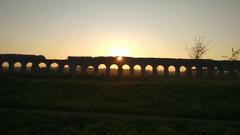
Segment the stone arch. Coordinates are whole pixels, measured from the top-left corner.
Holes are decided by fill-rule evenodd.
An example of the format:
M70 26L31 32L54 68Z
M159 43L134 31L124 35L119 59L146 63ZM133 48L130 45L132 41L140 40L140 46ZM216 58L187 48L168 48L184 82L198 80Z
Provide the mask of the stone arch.
M162 65L158 65L157 68L157 72L160 76L164 76L164 66Z
M212 73L213 71L213 76L215 76L219 75L219 69L216 65L214 68L213 66L213 70Z
M240 68L238 68L237 77L240 78Z
M101 75L105 75L107 71L107 68L105 64L99 64L98 67L98 74Z
M18 62L15 62L14 65L14 71L16 72L20 72L22 67L22 63Z
M234 70L233 76L234 76L238 77L239 71L236 67Z
M75 68L75 72L76 74L80 74L82 71L82 67L80 65L76 65Z
M224 76L229 76L230 72L228 69L224 68L223 72L224 74Z
M6 62L3 62L1 66L3 68L1 69L3 72L7 72L8 71L10 66L9 62L5 61Z
M51 63L50 66L50 71L54 72L58 72L57 71L59 67L59 64L55 62L53 63Z
M95 69L94 66L89 65L86 70L86 73L91 75L95 73Z
M110 75L113 76L117 76L118 74L118 69L119 69L118 65L114 64L113 63L110 67Z
M202 70L202 74L204 77L208 76L209 70L210 69L206 66L203 66L201 70Z
M168 67L169 76L175 76L176 72L176 70L175 66L171 65Z
M42 62L38 64L39 70L41 72L46 71L47 66L46 63Z
M202 68L202 72L208 72L208 67L207 66L203 66Z
M130 66L128 64L124 64L122 67L123 71L123 75L125 76L129 76L130 74Z
M70 66L66 64L66 65L63 66L63 73L69 73L70 71Z
M149 65L145 66L145 74L148 75L152 75L153 73L153 66Z
M32 62L28 62L26 65L26 72L32 72L33 63Z
M191 69L191 75L192 77L196 77L197 75L197 67L196 66L192 66Z
M180 76L182 77L186 77L187 73L187 68L184 66L180 66L179 70L180 72Z
M225 76L228 76L230 73L230 71L225 69L223 72Z
M134 75L139 76L141 76L142 67L141 66L137 64L137 66L136 64L133 68L134 72Z

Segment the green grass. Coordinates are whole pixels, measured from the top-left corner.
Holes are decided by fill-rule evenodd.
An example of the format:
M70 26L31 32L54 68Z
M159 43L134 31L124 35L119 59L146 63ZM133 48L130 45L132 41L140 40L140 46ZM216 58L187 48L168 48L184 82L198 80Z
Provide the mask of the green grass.
M0 110L0 115L3 119L0 120L0 133L7 134L16 133L21 134L56 134L165 134L163 135L181 134L186 135L203 134L227 134L231 135L240 133L240 80L226 80L217 79L213 80L177 79L164 79L146 78L142 77L138 78L119 78L87 76L81 78L64 75L55 76L49 75L10 75L2 74L0 77L0 108L8 108L8 110L4 109ZM78 114L78 112L106 114L106 116L98 115L100 116L83 116ZM153 119L146 119L145 116L153 116ZM129 115L138 116L138 118L128 117ZM235 121L232 123L221 122L221 121ZM68 114L75 111L77 115ZM154 119L156 117L165 119ZM109 116L107 114L113 114L115 115ZM21 108L21 111L16 111Z

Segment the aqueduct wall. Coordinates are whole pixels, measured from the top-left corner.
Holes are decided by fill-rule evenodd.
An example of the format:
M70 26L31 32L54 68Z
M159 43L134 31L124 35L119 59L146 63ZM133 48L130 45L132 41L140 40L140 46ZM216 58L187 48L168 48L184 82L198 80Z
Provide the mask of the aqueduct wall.
M81 73L86 73L90 67L95 73L99 73L99 65L104 65L105 69L105 74L108 75L110 74L111 66L115 65L118 75L123 75L124 69L123 67L127 65L129 71L129 75L134 75L136 65L141 68L140 73L142 75L146 75L148 71L146 67L150 67L151 75L159 75L162 71L163 76L169 76L173 71L176 76L180 76L184 71L185 76L191 76L194 72L198 76L204 76L202 75L212 76L216 74L219 75L223 75L227 72L230 76L234 76L235 74L239 74L240 68L240 61L225 61L221 60L221 61L216 60L204 59L199 60L187 59L181 59L159 58L142 58L124 57L120 60L117 59L117 57L73 57L71 56L66 59L47 59L41 55L31 55L9 54L0 54L0 68L1 72L31 72L35 73L50 72L52 71L51 66L53 64L57 65L57 67L54 67L54 72L60 73L64 72L64 68L68 68L70 73L76 73L77 68L81 66ZM161 71L157 68L162 67ZM19 68L16 71L16 65ZM182 69L183 68L186 70L182 71Z

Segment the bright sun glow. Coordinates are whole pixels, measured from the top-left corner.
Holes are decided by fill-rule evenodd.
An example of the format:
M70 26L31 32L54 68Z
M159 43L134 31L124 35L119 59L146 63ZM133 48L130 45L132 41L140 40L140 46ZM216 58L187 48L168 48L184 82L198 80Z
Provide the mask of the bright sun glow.
M112 48L111 55L114 56L127 56L128 54L128 53L125 49L121 48L114 48L113 50ZM121 57L117 57L120 58L121 60Z
M122 60L122 56L118 56L117 59L119 61L121 61Z
M141 50L141 46L140 42L138 45L137 43L126 40L118 39L114 39L110 41L106 41L102 46L101 44L101 53L104 55L113 56L115 57L120 56L124 56L122 57L126 56L128 57L137 56L143 56L144 52L143 54L144 51Z

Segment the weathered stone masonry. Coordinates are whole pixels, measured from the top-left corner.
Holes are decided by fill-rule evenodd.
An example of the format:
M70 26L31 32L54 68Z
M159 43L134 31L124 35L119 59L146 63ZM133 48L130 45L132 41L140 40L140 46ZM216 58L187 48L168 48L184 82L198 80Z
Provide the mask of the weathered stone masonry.
M118 66L118 75L123 75L123 70L122 66L127 64L130 68L129 71L132 76L134 71L134 66L139 65L141 68L141 75L145 75L146 72L145 67L150 65L152 68L152 75L158 75L157 67L160 65L164 68L163 72L165 77L169 76L170 71L168 70L171 65L175 68L175 76L180 76L180 67L185 67L185 72L186 76L191 76L193 72L193 66L197 76L202 76L203 72L207 71L207 76L212 76L217 73L217 75L223 75L226 73L231 76L239 73L240 69L240 61L232 61L218 60L202 59L198 60L188 59L181 59L159 58L144 58L122 57L121 61L117 60L117 57L71 57L71 56L66 59L60 60L62 59L47 59L41 55L31 55L9 54L0 54L0 70L3 71L4 67L4 63L8 65L8 69L4 72L15 72L14 65L18 62L21 66L19 72L27 72L27 64L31 64L31 72L36 73L41 73L42 71L40 66L40 62L46 65L44 72L50 72L50 66L54 63L58 66L56 72L61 73L63 72L64 66L68 65L71 73L76 73L76 67L79 66L81 67L81 73L86 73L89 66L93 68L96 74L98 72L99 68L98 68L100 64L104 64L106 67L106 74L110 74L110 66L114 64Z

